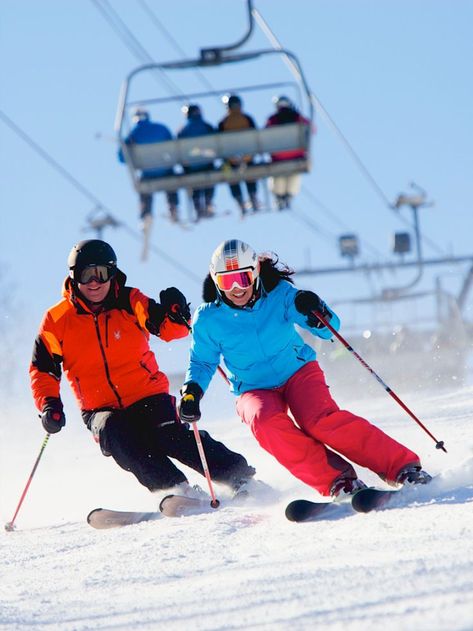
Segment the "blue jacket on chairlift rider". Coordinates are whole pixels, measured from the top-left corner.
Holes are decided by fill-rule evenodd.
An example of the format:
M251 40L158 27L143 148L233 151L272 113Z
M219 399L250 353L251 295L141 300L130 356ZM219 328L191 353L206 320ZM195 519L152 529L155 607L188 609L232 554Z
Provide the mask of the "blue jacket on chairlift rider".
M173 138L171 131L164 125L160 123L151 121L148 112L138 107L134 112L132 118L134 126L128 135L125 140L125 144L147 144L172 140ZM162 168L143 170L142 175L142 179L154 178L172 174L172 169ZM118 155L120 162L125 162L122 149L120 147Z
M134 126L124 141L126 145L137 144L147 144L167 141L173 139L171 131L164 125L160 123L151 121L147 111L139 107L134 110L132 118ZM140 217L146 223L151 218L152 210L152 193L139 193L140 205ZM173 168L154 168L150 169L145 169L141 171L140 179L144 180L168 176L174 174ZM166 196L171 220L178 221L178 196L177 191L166 191ZM121 147L118 153L118 157L121 162L126 162Z

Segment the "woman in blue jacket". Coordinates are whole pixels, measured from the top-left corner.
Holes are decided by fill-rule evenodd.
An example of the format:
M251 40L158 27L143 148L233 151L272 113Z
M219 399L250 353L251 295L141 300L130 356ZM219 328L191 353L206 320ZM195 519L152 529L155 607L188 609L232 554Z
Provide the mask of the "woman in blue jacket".
M313 313L320 313L337 331L341 323L338 317L314 292L299 290L293 285L292 271L281 265L271 256L259 257L249 245L237 240L228 240L219 245L212 256L209 274L204 283L204 302L195 312L190 360L181 394L180 416L183 421L194 422L200 419L200 401L223 357L232 391L237 397L237 411L243 422L248 425L260 445L271 454L296 477L326 496L351 493L366 485L359 479L351 462L370 469L386 481L394 484L427 482L431 477L422 470L418 455L393 439L371 423L347 410L341 410L332 398L313 349L305 343L295 329L297 325L324 339L330 339L331 333Z

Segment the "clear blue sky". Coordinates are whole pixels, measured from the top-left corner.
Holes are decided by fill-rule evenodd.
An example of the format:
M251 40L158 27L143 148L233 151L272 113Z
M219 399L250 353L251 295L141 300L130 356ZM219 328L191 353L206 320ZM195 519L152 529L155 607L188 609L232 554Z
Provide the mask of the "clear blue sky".
M301 193L296 209L321 227L318 232L296 217L258 217L241 224L235 216L199 226L187 233L159 217L164 211L162 196L156 197L153 245L183 264L181 272L154 253L146 264L139 262L139 244L129 232L138 230L136 197L124 167L116 161L116 146L107 139L97 140L96 133L111 137L120 86L127 73L140 64L106 22L94 2L86 0L0 0L1 110L102 202L127 226L105 235L118 251L121 266L128 272L130 283L153 295L164 286L176 284L188 292L195 307L200 299L200 286L187 272L203 278L209 257L220 240L234 236L245 238L261 250L274 249L292 266L340 264L335 240L341 232L356 231L367 244L362 260L393 259L389 252L391 232L407 228L388 208L354 162L333 130L318 115L313 172L304 178L304 189L322 203L330 213ZM425 244L426 255L435 256L442 252L473 253L471 207L473 196L472 159L473 98L471 78L473 2L466 0L291 0L255 0L255 5L285 47L297 53L313 92L352 146L384 194L391 200L413 180L426 189L436 205L420 212L426 236L437 249ZM8 279L25 318L21 337L29 350L43 311L58 299L68 253L74 242L94 234L82 231L93 205L0 121L1 235L0 263L8 268ZM146 0L148 5L190 58L202 47L234 43L246 29L246 3L241 0ZM175 60L180 56L151 20L139 0L108 0L150 55L157 61ZM236 65L206 75L214 87L251 85L266 81L292 81L291 75L281 61ZM272 109L270 92L246 96L245 106L261 126ZM182 92L204 89L195 76L174 73L170 76ZM352 282L346 277L334 280L324 289L327 298L340 299ZM201 100L207 119L216 123L224 112L218 99ZM177 102L173 110L163 109L162 118L174 132L184 121ZM257 27L246 49L269 48L270 44ZM235 206L222 186L216 199L221 210ZM162 84L149 82L150 96L167 94ZM406 208L401 216L411 219Z

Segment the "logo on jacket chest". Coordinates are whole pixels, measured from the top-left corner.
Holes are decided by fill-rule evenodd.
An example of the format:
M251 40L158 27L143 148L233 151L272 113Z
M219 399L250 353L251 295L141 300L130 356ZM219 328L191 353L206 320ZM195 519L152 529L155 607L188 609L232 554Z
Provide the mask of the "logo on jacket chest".
M118 329L113 332L114 339L118 341L119 340L121 339L121 333Z

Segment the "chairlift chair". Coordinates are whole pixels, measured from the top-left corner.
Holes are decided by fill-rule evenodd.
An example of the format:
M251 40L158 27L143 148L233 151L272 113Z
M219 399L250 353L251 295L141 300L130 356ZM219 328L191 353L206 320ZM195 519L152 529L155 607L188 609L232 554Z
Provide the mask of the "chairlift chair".
M247 53L214 56L213 62L209 62L208 57L203 50L201 58L176 62L147 64L134 69L127 77L122 86L116 120L116 130L119 143L137 193L152 193L160 191L175 191L181 188L207 188L223 182L232 184L243 181L254 181L266 178L310 172L310 140L314 113L310 92L297 58L290 51L269 49ZM311 124L295 123L261 129L251 129L232 132L217 133L199 137L175 139L167 141L147 144L129 144L125 142L130 110L139 103L130 100L130 86L139 75L159 70L187 69L254 60L262 56L275 53L289 56L299 70L299 79L295 86L306 103L307 118ZM283 85L279 83L202 93L187 94L185 98L189 102L203 96L221 95L230 92L240 93L245 91ZM271 154L295 149L304 153L304 158L271 162ZM252 164L242 163L241 168L235 169L225 168L226 158L250 155L255 157ZM172 175L152 178L141 178L142 170L172 168ZM182 103L183 95L172 97L144 99L138 102L142 105L154 104L166 101L174 101ZM215 170L192 172L185 173L185 167L214 162Z

